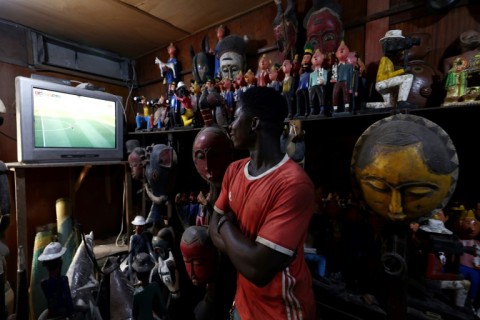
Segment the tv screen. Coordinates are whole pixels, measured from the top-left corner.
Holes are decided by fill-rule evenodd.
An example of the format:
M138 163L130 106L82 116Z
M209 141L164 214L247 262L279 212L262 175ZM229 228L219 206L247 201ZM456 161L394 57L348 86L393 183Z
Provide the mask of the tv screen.
M23 162L88 162L114 160L121 160L123 156L123 113L122 98L105 92L88 90L42 80L23 77L16 77L17 126L17 141L18 161Z

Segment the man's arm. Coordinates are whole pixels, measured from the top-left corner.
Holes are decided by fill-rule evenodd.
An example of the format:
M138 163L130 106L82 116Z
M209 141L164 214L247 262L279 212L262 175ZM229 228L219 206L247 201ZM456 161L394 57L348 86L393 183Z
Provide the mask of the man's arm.
M288 265L293 258L287 255L274 250L264 245L250 239L243 235L232 219L228 216L215 212L213 215L209 225L209 233L212 240L216 247L225 254L227 254L235 268L239 272L252 283L260 287L267 285L272 280L276 273Z

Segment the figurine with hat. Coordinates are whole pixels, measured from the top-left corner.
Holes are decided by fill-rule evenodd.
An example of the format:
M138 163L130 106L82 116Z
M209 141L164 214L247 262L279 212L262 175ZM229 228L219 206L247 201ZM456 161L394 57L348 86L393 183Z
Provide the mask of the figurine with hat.
M47 301L48 308L42 314L39 319L43 317L46 319L59 319L72 318L74 315L74 307L69 284L68 277L64 275L61 275L62 257L67 250L58 242L52 242L47 245L42 253L37 259L41 261L48 272L48 278L41 281L41 287Z
M191 101L190 94L189 90L183 81L179 81L176 91L176 98L179 103L176 107L180 109L179 112L181 117L181 121L183 124L183 126L189 126L193 125L194 115L193 107Z
M129 266L133 266L135 258L139 253L143 252L150 255L154 261L155 260L155 256L153 251L151 239L154 237L149 231L145 230L146 225L146 221L144 217L138 214L131 223L134 227L134 234L130 238L129 248L128 263ZM132 268L129 268L129 274L130 280L133 280L133 273Z
M301 73L299 78L299 82L296 91L296 103L297 111L293 118L297 118L301 116L307 116L309 111L309 84L310 76L312 65L311 59L313 54L313 47L310 43L306 43L304 47L304 52L301 63Z
M385 36L380 39L380 43L384 54L380 61L377 73L375 88L382 96L384 101L383 108L409 109L416 107L407 101L413 82L414 75L408 73L408 67L396 69L394 63L400 55L407 56L407 50L416 44L413 40L402 35L402 30L390 30L386 32ZM396 101L391 101L396 97Z
M138 280L133 296L132 315L132 319L137 319L141 320L154 319L158 318L163 319L168 316L167 311L166 304L162 297L160 288L156 282L150 282L149 280L151 271L155 264L154 260L147 253L141 252L135 256L135 260L132 266ZM153 316L154 313L156 317Z

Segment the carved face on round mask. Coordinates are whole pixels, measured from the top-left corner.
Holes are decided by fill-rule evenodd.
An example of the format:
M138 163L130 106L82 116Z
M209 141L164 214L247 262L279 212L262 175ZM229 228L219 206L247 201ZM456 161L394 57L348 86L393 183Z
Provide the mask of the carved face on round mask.
M226 132L220 128L216 127L206 127L198 133L194 141L192 151L193 161L198 172L206 181L214 183L220 183L222 180L226 169L233 159L233 145Z
M307 22L307 42L311 44L314 50L319 49L325 53L335 52L340 43L343 30L342 29L342 24L338 15L334 13L331 9L323 8L312 13Z
M354 175L364 201L373 212L386 219L395 222L412 221L429 214L436 209L442 208L446 203L451 195L458 177L458 161L455 150L447 134L440 127L428 120L414 115L396 115L382 120L374 124L362 135L357 143L352 161Z

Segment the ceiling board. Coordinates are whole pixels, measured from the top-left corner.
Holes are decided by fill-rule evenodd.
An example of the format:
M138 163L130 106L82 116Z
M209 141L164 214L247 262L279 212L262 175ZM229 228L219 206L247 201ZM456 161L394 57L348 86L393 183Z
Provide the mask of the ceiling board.
M239 1L199 0L143 0L0 0L0 19L24 26L59 39L113 52L128 58L136 58L203 30L224 22L258 7L273 1L271 0L245 0Z

